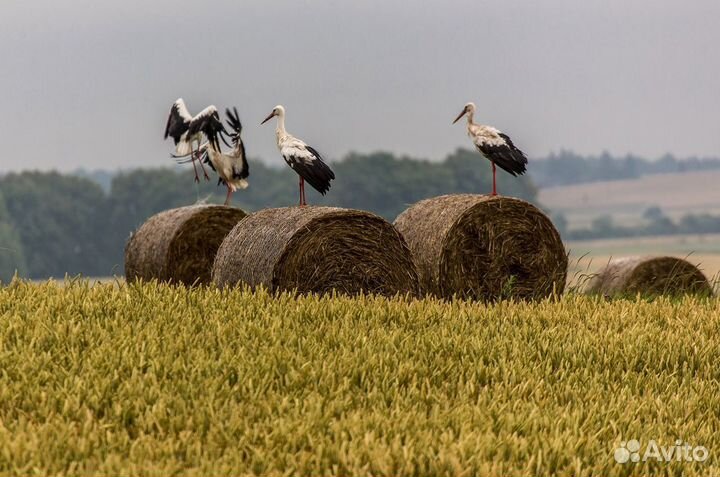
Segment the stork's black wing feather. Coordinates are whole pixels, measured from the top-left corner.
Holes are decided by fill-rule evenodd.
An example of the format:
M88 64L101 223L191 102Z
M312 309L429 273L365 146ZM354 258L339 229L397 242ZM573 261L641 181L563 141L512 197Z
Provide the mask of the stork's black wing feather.
M180 113L180 106L178 102L175 102L171 108L167 121L164 135L164 139L172 137L176 145L180 140L182 136L188 129L191 121L187 118L184 118Z
M233 129L234 133L235 134L231 134L231 137L239 137L242 131L242 125L236 108L233 108L233 112L228 108L226 108L226 114L227 118L226 120L231 129Z
M319 152L312 147L306 145L306 149L312 154L313 154L318 162L325 171L327 176L330 180L334 180L335 178L334 172L330 168L324 161Z
M196 134L200 132L205 132L206 129L216 121L219 122L219 116L216 111L209 111L206 113L202 113L195 117L190 123L188 129L188 135L191 136Z
M319 153L312 147L306 145L306 149L314 156L310 159L293 156L286 156L285 159L292 169L314 188L324 196L330 189L330 181L336 178L334 173L326 163L322 159Z
M233 171L233 178L238 179L245 179L249 177L249 166L246 155L243 141L238 137L238 146L240 153L240 158L242 166L239 171L234 168Z
M234 106L232 111L227 107L225 111L227 117L226 121L228 125L233 131L230 136L234 145L238 151L238 156L242 166L239 169L233 165L233 179L246 179L249 175L249 167L246 156L244 144L241 138L242 126L237 109Z
M200 114L191 121L188 128L188 136L192 136L200 132L204 134L216 150L220 151L220 146L218 136L224 129L217 110L213 109L206 114Z
M505 171L514 176L525 174L528 162L527 158L521 150L515 146L509 136L499 132L499 136L504 140L504 144L494 145L483 143L477 145L478 150L489 160Z

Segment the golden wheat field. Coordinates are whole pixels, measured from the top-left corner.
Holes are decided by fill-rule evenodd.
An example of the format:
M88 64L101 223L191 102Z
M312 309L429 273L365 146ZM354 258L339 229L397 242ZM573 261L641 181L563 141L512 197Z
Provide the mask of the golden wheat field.
M491 305L404 299L271 296L261 291L178 288L154 284L27 283L18 281L0 290L0 473L4 475L547 475L707 475L717 472L720 447L720 300L606 300L573 295L531 304L503 302ZM614 456L634 439L670 447L678 440L707 449L704 461L647 461L618 463Z

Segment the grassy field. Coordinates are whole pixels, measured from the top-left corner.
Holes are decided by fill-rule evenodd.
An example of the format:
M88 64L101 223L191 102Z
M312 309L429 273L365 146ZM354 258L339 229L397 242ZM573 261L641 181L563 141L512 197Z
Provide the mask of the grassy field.
M16 283L0 290L0 474L35 475L562 475L706 475L717 472L720 430L720 300L607 301L576 296L532 304L501 303L494 305L358 298L273 297L261 292L197 290L151 285ZM710 451L706 462L651 462L618 464L613 457L616 447L632 438L670 446L677 438Z

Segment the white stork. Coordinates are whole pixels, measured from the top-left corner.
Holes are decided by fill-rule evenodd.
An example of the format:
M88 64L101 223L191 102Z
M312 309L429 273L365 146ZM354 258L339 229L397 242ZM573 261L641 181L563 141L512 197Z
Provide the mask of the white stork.
M200 161L208 164L218 175L218 185L223 184L227 187L227 193L224 205L230 205L232 193L239 189L244 189L248 187L249 167L243 142L241 138L242 127L236 107L233 112L226 108L227 121L233 132L229 134L233 145L230 154L223 153L216 138L205 143L200 148ZM187 163L191 159L187 159L178 163Z
M474 103L469 102L453 122L454 124L467 114L467 133L480 153L492 163L493 182L492 191L493 196L497 196L496 185L496 165L514 176L525 174L528 160L524 153L514 145L510 137L491 126L476 124L473 120L476 107Z
M211 105L204 109L194 117L190 114L183 99L179 98L172 106L167 121L164 138L172 137L176 147L175 153L172 157L184 157L190 155L195 172L195 182L199 182L199 177L195 164L195 160L200 157L199 151L203 135L209 124L213 125L217 123L222 127L216 107ZM201 161L200 163L205 179L209 181L209 177Z
M286 162L299 176L300 206L306 206L304 184L305 180L315 189L323 195L327 193L330 187L330 181L335 179L335 175L328 165L324 162L317 150L291 135L285 129L285 108L278 104L261 124L265 123L273 117L277 117L276 135L278 148Z

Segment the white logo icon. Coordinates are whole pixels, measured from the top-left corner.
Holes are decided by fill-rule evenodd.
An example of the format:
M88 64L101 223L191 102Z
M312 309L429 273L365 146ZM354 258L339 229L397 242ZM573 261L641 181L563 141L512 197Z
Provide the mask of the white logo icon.
M638 440L633 439L626 442L621 442L619 447L615 450L614 455L616 462L623 464L627 463L628 461L637 462L640 460L640 456L638 452L640 449L640 444Z

